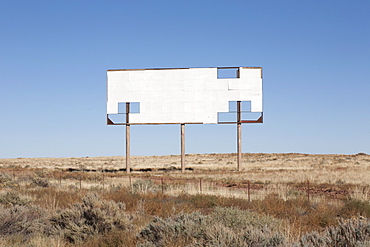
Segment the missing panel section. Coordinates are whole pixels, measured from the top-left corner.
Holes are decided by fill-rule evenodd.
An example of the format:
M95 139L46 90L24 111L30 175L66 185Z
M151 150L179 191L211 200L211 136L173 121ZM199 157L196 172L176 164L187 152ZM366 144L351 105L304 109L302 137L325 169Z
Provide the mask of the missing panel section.
M140 102L121 102L122 103L118 103L118 114L135 113L140 113ZM127 112L127 106L126 108L127 103L129 103L129 112Z
M237 113L235 112L219 112L218 115L218 123L229 123L229 122L231 123L236 122L237 117Z
M227 79L236 78L240 78L239 67L226 67L222 68L217 68L217 78L220 79Z
M140 102L130 102L130 113L140 113Z
M241 108L241 112L251 112L251 101L241 101L240 108ZM229 101L229 112L237 112L237 101Z

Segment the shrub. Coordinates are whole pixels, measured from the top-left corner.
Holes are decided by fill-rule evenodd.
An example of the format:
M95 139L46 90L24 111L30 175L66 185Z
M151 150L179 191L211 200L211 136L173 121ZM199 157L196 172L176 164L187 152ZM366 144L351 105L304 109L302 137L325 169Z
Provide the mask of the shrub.
M285 246L285 239L283 235L272 230L267 226L260 228L253 227L249 225L244 226L242 229L233 229L225 226L221 224L211 224L205 233L206 237L205 246L235 247L264 246Z
M12 176L7 173L0 173L0 186L8 187L11 188L15 187L19 187L19 181L15 180Z
M22 198L15 192L8 192L5 194L0 195L0 204L8 205L12 206L17 205L25 205L29 203L30 202L28 199Z
M187 214L181 213L175 216L164 219L158 217L142 230L139 235L145 241L141 246L232 246L238 247L245 246L283 246L285 243L285 237L277 231L278 221L272 218L263 216L259 216L253 213L235 208L216 208L212 214L205 216L198 212Z
M147 242L141 246L173 246L176 242L180 246L184 246L195 243L196 239L201 239L206 227L206 223L205 221L206 217L198 212L194 212L189 214L181 213L175 216L164 219L157 217L139 233L139 236Z
M231 207L228 208L216 207L213 213L208 218L208 228L205 233L207 245L212 246L283 246L285 243L285 237L278 231L279 221L271 217L256 214L247 210L241 210L237 208Z
M39 177L32 177L31 180L31 184L41 187L48 187L50 186L49 181L48 179Z
M5 173L0 173L0 183L4 183L8 182L12 180L12 178L9 174Z
M204 209L205 208L211 208L216 206L217 205L218 205L220 197L215 195L207 195L201 194L197 193L199 194L193 195L190 198L190 200L195 207L198 208Z
M131 189L132 193L143 193L156 192L158 189L156 185L154 184L152 180L137 180L132 184L132 188Z
M124 212L125 206L123 202L118 202L101 200L97 194L93 193L84 197L81 203L74 204L71 208L60 211L56 213L51 217L51 221L53 228L53 234L62 234L65 239L73 243L79 243L94 235L105 233L118 229L124 230L131 227L131 218Z
M296 246L309 247L307 246L318 247L335 247L344 246L348 247L363 246L369 246L370 240L370 219L351 219L349 220L341 220L338 226L333 226L326 228L326 230L321 233L315 231L311 233L304 235Z
M340 213L342 216L349 217L360 215L366 217L370 217L370 204L368 201L364 201L356 199L348 199L345 203L345 204Z
M17 205L9 208L0 208L0 235L4 236L13 235L22 235L22 238L25 239L32 235L41 233L49 231L48 215L46 211L38 207L30 206L21 206Z
M112 231L107 233L102 236L95 236L95 237L88 240L79 246L80 247L114 247L123 246L127 247L132 246L136 246L136 234L134 231L128 230L114 230Z
M262 228L266 226L273 228L277 228L279 221L271 217L267 216L259 215L250 211L246 210L241 210L237 208L233 207L223 208L225 207L216 207L214 211L211 215L211 221L219 222L228 227L232 229L241 229L247 225L258 228Z

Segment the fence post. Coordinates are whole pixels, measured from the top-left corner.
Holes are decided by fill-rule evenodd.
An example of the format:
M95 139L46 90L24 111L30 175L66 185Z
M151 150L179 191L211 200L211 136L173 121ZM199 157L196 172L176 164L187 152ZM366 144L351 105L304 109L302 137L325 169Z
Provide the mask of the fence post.
M250 202L250 182L248 179L248 187L247 191L248 197L248 202Z
M202 191L202 179L200 179L200 194Z
M161 180L162 194L164 194L164 179L162 175Z
M82 187L82 177L80 173L79 179L80 191Z
M61 188L61 173L59 173L59 185Z
M309 202L310 200L310 184L308 179L307 181L307 198Z
M105 183L105 177L104 170L102 170L102 183L103 189L104 191Z
M285 184L285 200L288 200L288 184Z

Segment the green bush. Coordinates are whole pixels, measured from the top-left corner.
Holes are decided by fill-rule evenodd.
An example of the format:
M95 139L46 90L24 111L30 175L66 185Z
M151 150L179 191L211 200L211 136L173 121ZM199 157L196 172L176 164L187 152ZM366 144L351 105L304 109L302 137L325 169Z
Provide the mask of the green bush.
M118 202L101 200L97 194L91 193L84 197L81 203L74 204L71 208L59 211L52 215L51 219L53 234L61 234L67 241L74 243L79 243L96 234L103 234L115 230L123 230L131 228L131 217L124 212L125 206L123 202Z

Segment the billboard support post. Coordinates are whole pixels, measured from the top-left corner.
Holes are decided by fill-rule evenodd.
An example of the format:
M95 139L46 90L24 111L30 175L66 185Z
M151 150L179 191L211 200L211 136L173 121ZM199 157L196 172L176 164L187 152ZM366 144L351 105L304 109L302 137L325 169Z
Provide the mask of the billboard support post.
M241 161L242 147L241 130L242 132L241 125L241 101L237 101L237 170L240 171L241 169Z
M185 173L185 124L236 124L237 130L237 171L242 171L242 124L251 123L263 123L262 78L262 67L208 67L204 68L158 68L136 69L112 69L107 71L107 112L106 117L107 125L126 125L126 171L128 175L131 171L130 162L130 125L144 125L179 124L181 132L181 172ZM126 105L126 112L121 110Z
M184 173L185 171L185 124L181 124L181 172Z
M126 170L127 174L130 174L130 130L129 117L130 107L130 103L126 103Z

